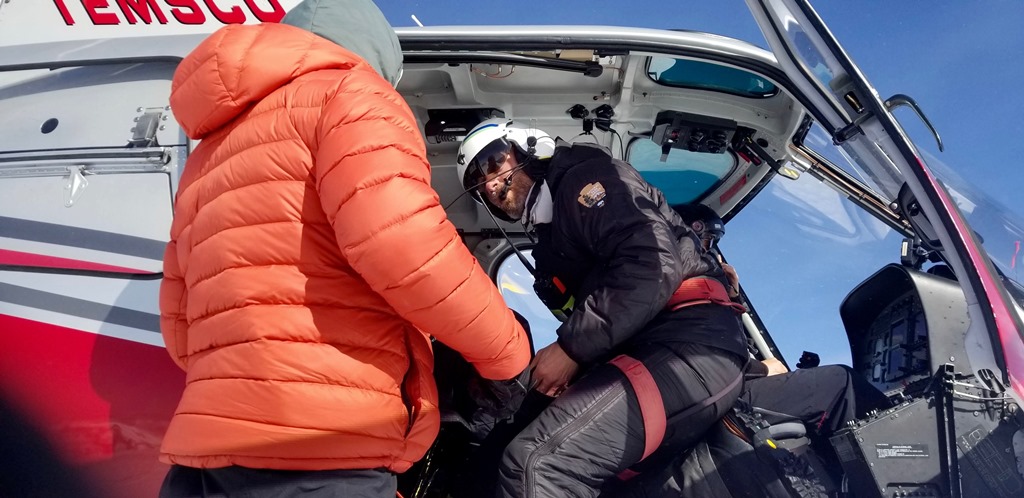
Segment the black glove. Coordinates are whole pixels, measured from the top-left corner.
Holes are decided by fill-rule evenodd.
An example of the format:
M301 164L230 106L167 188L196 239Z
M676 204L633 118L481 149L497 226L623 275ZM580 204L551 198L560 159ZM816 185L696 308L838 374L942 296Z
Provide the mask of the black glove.
M498 420L508 419L518 411L529 390L530 380L530 372L528 368L515 377L507 380L490 380L481 378L476 382L471 383L470 390L472 396L476 401L482 411Z
M797 368L802 369L811 368L819 366L820 362L820 357L816 353L805 351L803 351L801 356L797 364Z
M470 395L482 412L498 421L510 418L521 406L530 386L530 372L528 366L523 372L511 379L498 381L486 379L476 376L470 381L468 386ZM521 325L526 333L532 353L534 347L533 340L529 323L525 317L512 309L513 316Z

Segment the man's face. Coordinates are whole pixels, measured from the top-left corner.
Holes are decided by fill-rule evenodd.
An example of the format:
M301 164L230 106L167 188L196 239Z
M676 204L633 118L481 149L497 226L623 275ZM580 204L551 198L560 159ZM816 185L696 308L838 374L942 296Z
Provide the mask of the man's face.
M479 187L479 192L489 202L500 209L513 219L519 219L523 216L527 196L534 183L520 168L514 154L510 152L505 155L503 163L497 169L485 175L484 183Z
M706 223L702 220L698 220L690 223L690 228L697 236L701 240L701 244L704 251L709 251L712 247L715 238L713 233L709 229Z

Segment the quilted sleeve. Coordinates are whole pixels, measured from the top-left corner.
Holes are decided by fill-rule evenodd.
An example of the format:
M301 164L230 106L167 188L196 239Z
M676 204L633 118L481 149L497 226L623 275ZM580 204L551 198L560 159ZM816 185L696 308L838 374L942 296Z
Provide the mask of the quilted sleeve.
M411 112L400 96L383 79L368 71L351 71L338 86L339 90L326 104L319 125L314 163L321 202L335 232L342 253L352 267L408 322L461 353L487 379L508 379L520 373L529 362L530 350L525 333L506 305L496 287L462 243L453 225L449 222L430 183L424 144Z
M186 318L187 291L178 259L176 242L173 238L166 246L163 267L163 278L161 282L159 295L160 317L160 326L166 349L169 355L182 369L186 369L187 343L188 324Z

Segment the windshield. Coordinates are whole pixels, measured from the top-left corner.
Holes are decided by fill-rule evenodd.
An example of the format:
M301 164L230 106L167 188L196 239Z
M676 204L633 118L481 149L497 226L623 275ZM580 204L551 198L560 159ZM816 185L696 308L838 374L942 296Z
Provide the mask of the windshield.
M738 272L741 286L784 357L794 364L803 351L818 353L823 364L853 364L845 326L837 312L847 295L864 280L885 265L898 262L901 236L842 194L830 188L808 173L795 180L779 178L771 182L727 224L727 233L720 243L724 256Z
M1018 291L1022 289L1021 283L1024 282L1024 258L1021 247L1024 236L1024 216L992 198L958 174L946 164L927 152L922 152L927 165L943 184L981 241L985 251L994 265L1006 279L1011 280ZM1020 292L1016 292L1015 296L1019 304L1024 304Z
M730 67L694 60L663 57L652 57L648 63L647 73L654 81L667 86L702 89L755 98L765 98L776 94L778 90L776 86L767 80L751 73Z
M983 248L996 267L1017 288L1015 294L1018 304L1022 303L1021 283L1024 279L1024 254L1020 248L1024 238L1024 216L996 200L960 175L934 155L925 150L921 152L926 164L950 194L972 228L980 237ZM864 168L845 148L833 146L826 132L816 124L811 128L803 144L818 153L869 187L887 201L894 201L902 184L902 178L898 171L879 168L873 170Z
M515 254L510 252L501 263L497 271L496 280L500 291L508 306L523 315L530 325L532 340L535 352L552 343L557 339L556 331L560 323L538 297L533 288L534 278ZM523 249L522 253L533 265L532 249Z
M718 186L722 180L731 174L737 163L736 158L730 153L715 154L693 152L681 149L671 149L668 155L664 157L661 146L646 137L631 141L628 148L628 160L643 176L648 182L662 190L668 202L673 205L688 203L700 198Z

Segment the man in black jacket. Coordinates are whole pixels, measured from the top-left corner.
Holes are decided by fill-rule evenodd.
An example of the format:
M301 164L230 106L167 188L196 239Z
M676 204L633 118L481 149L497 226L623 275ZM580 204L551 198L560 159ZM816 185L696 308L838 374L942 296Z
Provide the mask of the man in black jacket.
M692 444L733 405L740 391L748 353L736 309L724 287L728 282L720 264L703 249L699 239L667 204L663 195L627 163L612 158L606 149L590 144L555 143L547 134L502 119L485 121L471 131L459 149L459 173L467 190L475 193L488 209L506 221L520 220L537 235L535 289L550 309L564 318L555 343L539 351L531 365L535 390L556 398L507 448L500 466L501 496L596 496L611 478L628 478L633 471Z

